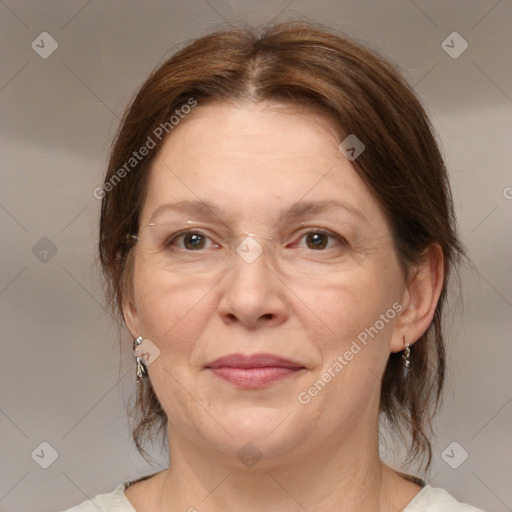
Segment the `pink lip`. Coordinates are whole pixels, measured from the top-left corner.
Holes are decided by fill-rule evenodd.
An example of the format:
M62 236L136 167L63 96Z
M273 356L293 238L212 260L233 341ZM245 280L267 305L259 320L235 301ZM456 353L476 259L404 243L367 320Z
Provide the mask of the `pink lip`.
M289 360L270 354L256 354L250 355L236 354L232 354L220 358L207 365L206 368L211 370L215 375L239 387L250 389L254 389L264 387L274 382L288 377L295 374L305 367L290 360Z

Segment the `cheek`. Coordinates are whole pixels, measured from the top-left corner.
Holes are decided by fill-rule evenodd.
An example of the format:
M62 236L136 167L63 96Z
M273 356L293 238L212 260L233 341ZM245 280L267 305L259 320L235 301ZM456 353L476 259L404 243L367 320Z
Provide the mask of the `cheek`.
M189 276L181 277L166 271L136 267L135 276L135 291L137 311L139 322L143 336L150 339L159 346L160 350L170 352L175 356L190 352L196 339L208 320L209 310L207 296L209 288L204 279L194 278Z
M322 416L322 421L334 424L355 422L371 402L373 407L378 407L378 392L380 388L380 378L389 357L389 342L396 318L396 311L392 306L400 296L397 275L391 267L379 264L372 264L353 271L338 275L330 284L309 293L307 300L316 316L320 317L323 325L329 326L328 335L319 334L327 332L326 328L308 334L321 353L321 365L315 368L308 387L301 391L312 400L307 413L316 413ZM307 292L305 288L296 295Z
M398 265L393 258L388 259L384 257L375 259L363 267L335 276L328 285L310 291L308 296L306 287L296 291L298 296L302 295L310 306L314 315L322 321L315 324L320 326L316 332L309 330L308 335L315 343L321 354L322 365L317 368L315 374L318 379L327 370L336 375L323 399L327 399L333 392L333 399L348 386L354 394L353 399L358 398L374 389L389 357L389 345L397 316L397 309L401 295L402 280ZM305 328L310 330L313 323L305 321ZM325 380L329 380L329 375L325 375Z
M212 288L204 283L189 276L183 278L161 270L138 268L135 274L135 293L139 323L143 337L148 338L159 347L160 355L148 369L152 384L156 394L171 422L175 422L176 418L195 417L198 423L207 422L201 428L212 428L207 424L208 418L204 419L204 412L196 401L191 400L187 390L194 390L195 369L190 366L191 355L212 312L208 299L208 291Z
M362 269L334 277L328 285L308 291L306 287L302 288L295 287L296 294L310 307L313 314L317 319L315 324L324 326L324 331L330 334L335 344L354 338L360 333L377 322L382 314L385 314L400 297L399 287L389 280L385 273L376 270ZM385 320L392 320L396 316L392 310L393 315L388 315ZM389 325L394 322L389 321L384 324Z

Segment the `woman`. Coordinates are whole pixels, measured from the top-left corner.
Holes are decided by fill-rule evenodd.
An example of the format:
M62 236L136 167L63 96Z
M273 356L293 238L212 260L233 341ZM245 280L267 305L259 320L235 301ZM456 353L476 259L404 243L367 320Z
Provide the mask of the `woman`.
M379 458L379 417L398 435L409 435L408 459L431 462L430 423L440 401L445 369L444 343L441 322L448 280L462 252L457 236L446 170L427 117L416 97L392 66L376 54L320 26L296 20L258 30L242 29L210 34L195 41L174 55L149 77L126 112L113 147L104 187L94 192L103 198L99 245L110 301L133 337L138 387L135 409L139 421L132 435L142 454L144 438L162 429L169 442L169 469L132 482L123 482L113 491L72 509L133 512L246 510L371 511L474 511L445 492L384 464Z

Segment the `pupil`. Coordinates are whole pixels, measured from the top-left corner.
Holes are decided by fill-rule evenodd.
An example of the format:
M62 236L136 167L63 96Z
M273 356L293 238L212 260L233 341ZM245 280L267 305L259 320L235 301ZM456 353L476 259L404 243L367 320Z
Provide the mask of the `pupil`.
M327 238L325 235L318 233L314 233L316 234L309 235L308 240L309 241L311 242L312 248L318 249L319 248L324 248L327 244Z
M203 235L195 234L189 234L185 236L185 247L194 249L201 248L204 244L204 240L202 236Z

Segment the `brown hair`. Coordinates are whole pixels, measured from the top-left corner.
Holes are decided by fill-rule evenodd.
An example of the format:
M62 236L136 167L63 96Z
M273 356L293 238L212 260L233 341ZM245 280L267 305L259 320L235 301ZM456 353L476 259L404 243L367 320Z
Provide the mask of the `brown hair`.
M445 166L427 115L411 88L390 63L374 52L324 26L300 20L268 25L260 29L245 27L215 32L195 40L180 50L155 70L142 86L127 109L112 147L105 182L109 184L124 165L123 181L104 189L101 212L99 254L107 285L107 296L115 314L122 319L122 304L131 294L131 260L127 234L138 232L138 219L151 166L165 137L140 161L130 161L134 152L143 146L159 126L166 126L170 133L169 118L192 98L200 105L223 101L274 101L308 105L328 117L342 140L349 134L355 134L367 147L353 165L380 205L390 225L398 257L405 272L417 261L431 243L440 244L444 257L445 282L431 325L412 348L409 377L402 375L401 353L391 353L382 379L380 412L407 446L407 462L427 456L427 469L432 459L432 420L440 404L445 372L445 352L441 322L450 272L463 252L456 234L452 200ZM153 428L166 429L167 418L147 377L139 387L131 414L139 418L132 435L137 447L143 454L143 441Z

